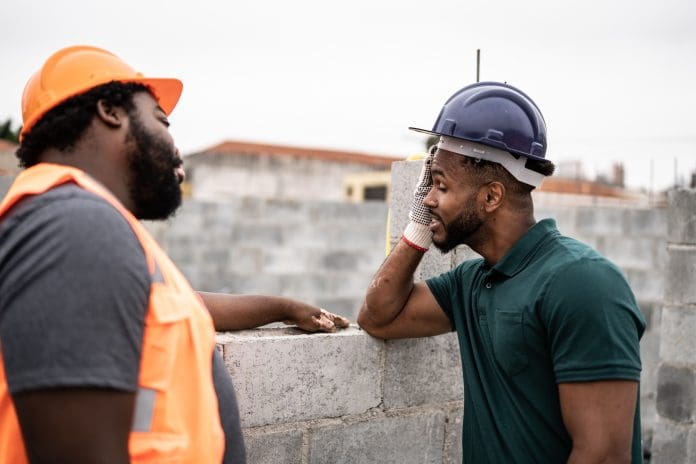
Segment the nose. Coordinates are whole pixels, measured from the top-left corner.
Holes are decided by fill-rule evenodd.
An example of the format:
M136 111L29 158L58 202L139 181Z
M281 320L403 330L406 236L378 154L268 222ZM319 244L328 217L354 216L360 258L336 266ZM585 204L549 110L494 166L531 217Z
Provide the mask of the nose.
M428 193L423 199L423 203L426 207L431 208L431 209L436 207L437 205L437 201L434 194L435 190L432 186L431 187Z

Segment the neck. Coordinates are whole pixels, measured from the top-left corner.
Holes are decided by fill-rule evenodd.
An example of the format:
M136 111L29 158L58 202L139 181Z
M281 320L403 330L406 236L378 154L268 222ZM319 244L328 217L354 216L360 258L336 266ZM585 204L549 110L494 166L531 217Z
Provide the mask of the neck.
M494 265L521 239L536 222L531 212L509 213L500 212L504 214L498 214L489 218L484 224L477 235L478 240L475 240L468 244L473 250L482 256L489 265Z
M70 149L63 151L51 148L44 151L40 157L40 161L74 167L83 171L100 183L112 193L123 205L127 210L134 212L134 206L131 200L127 180L127 166L123 166L123 162L118 163L127 157L120 154L115 154L112 150L82 142Z

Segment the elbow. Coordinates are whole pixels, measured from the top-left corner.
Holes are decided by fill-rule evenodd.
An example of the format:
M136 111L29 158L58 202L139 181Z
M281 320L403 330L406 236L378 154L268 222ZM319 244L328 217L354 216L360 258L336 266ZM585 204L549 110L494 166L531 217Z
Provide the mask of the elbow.
M382 335L378 325L375 322L371 316L369 307L366 301L364 301L360 309L359 313L357 317L357 323L362 330L366 331L370 335L377 338L384 338Z

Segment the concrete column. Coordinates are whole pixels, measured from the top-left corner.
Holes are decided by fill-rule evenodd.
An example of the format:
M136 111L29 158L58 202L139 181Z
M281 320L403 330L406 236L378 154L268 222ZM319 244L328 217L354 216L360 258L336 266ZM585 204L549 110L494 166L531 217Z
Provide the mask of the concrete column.
M696 462L696 190L682 190L670 191L668 215L668 265L666 274L664 306L662 312L656 406L657 414L652 446L654 463L685 463Z

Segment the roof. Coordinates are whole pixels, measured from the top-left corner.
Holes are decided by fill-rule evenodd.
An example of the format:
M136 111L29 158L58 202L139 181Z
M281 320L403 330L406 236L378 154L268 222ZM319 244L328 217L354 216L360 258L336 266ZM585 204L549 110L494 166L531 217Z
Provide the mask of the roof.
M558 177L546 177L541 185L537 190L544 192L549 192L598 196L621 198L631 198L636 196L622 188L591 181Z
M388 170L393 162L401 158L356 152L281 145L267 144L243 141L233 141L229 140L218 144L189 156L200 156L208 154L220 154L233 156L240 155L263 156L275 156L314 159L347 163L353 163L383 167Z

